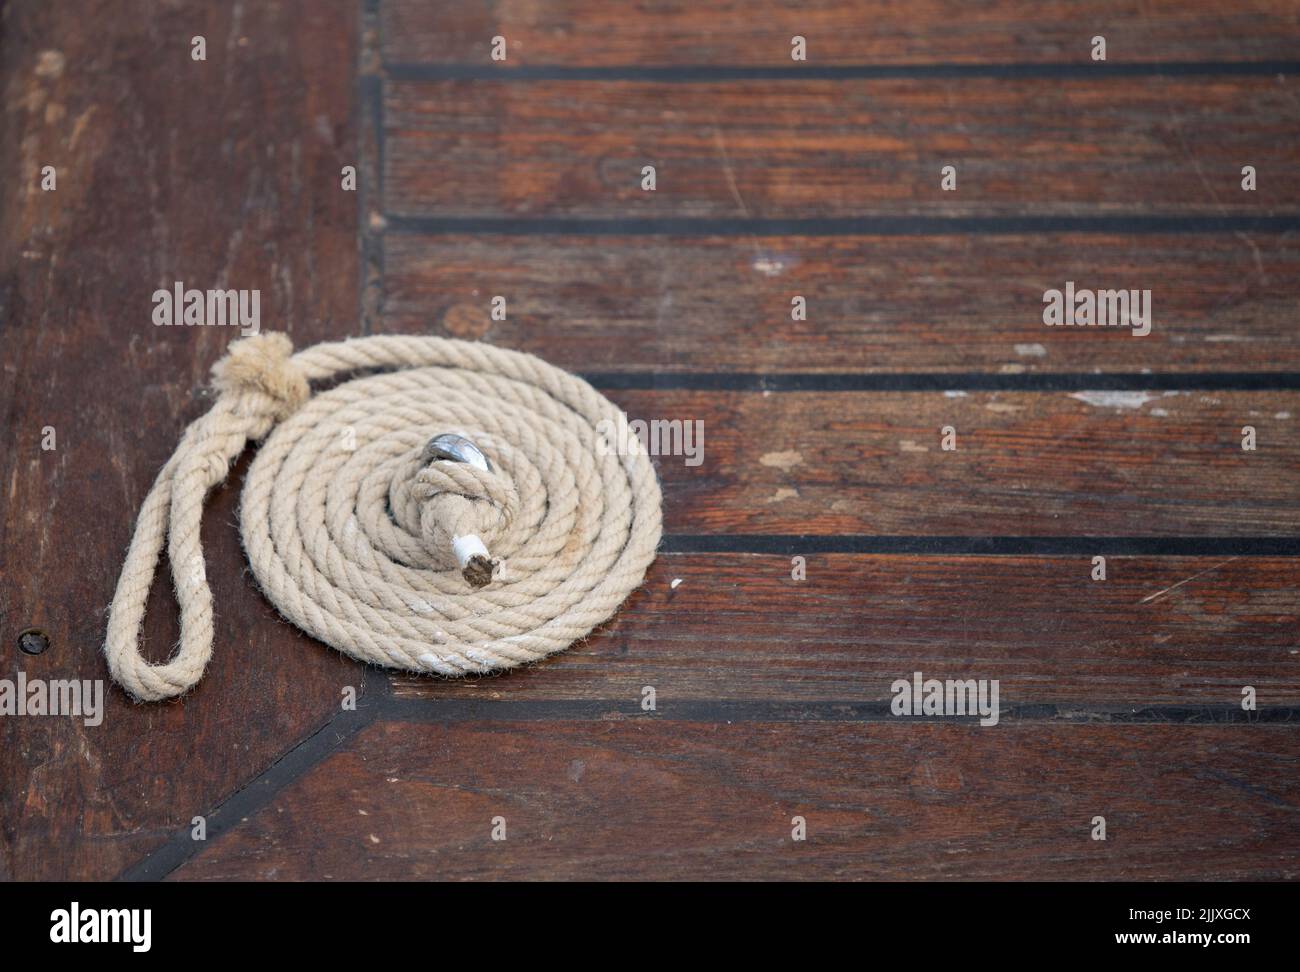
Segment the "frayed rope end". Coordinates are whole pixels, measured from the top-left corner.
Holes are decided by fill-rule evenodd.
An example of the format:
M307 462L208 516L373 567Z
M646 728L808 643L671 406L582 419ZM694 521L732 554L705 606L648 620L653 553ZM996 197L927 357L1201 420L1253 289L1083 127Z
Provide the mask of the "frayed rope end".
M491 582L495 569L499 564L499 560L492 560L482 555L473 555L462 570L462 574L465 579L473 588L478 589L485 587Z

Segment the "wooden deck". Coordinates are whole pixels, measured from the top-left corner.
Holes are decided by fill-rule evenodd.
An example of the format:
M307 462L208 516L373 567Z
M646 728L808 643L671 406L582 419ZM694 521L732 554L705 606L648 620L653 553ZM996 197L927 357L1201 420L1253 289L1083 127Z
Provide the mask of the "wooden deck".
M107 607L142 498L184 427L211 403L200 391L234 328L154 328L149 295L167 286L260 288L263 329L288 331L296 344L381 332L446 334L530 351L587 376L633 417L703 421L704 462L661 456L666 542L643 588L591 640L523 672L451 683L362 668L284 624L251 585L234 521L247 456L211 501L203 532L219 627L213 663L199 688L177 703L138 706L109 684L103 721L0 716L0 877L225 879L758 878L1294 879L1300 872L1300 6L1295 3L872 0L445 3L405 0L115 6L12 0L3 8L0 221L0 489L0 677L108 679L101 651ZM1043 326L1041 294L1066 285L1153 290L1152 333ZM890 684L913 674L999 681L1000 724L894 717ZM158 581L145 625L150 657L166 658L178 624L168 582ZM18 634L35 627L50 638L44 654L20 653ZM493 294L508 296L508 320L490 319ZM807 38L808 61L790 60L791 36ZM339 187L345 165L359 167L357 192ZM957 191L940 189L941 166L956 166ZM57 191L40 190L44 165L56 166ZM1089 58L1094 35L1107 38L1106 62ZM807 321L790 320L795 295L807 298Z

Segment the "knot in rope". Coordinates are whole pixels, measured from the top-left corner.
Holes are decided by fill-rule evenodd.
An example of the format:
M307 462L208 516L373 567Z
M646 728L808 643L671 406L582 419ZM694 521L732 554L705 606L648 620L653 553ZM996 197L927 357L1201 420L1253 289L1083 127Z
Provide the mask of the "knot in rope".
M257 584L280 613L309 634L359 660L391 668L453 676L509 668L545 657L588 635L640 584L661 537L660 491L652 466L642 450L614 455L599 429L619 419L618 408L580 379L529 355L439 337L385 336L322 344L294 354L287 336L268 333L236 342L212 371L219 396L211 411L190 426L144 501L111 608L105 650L112 676L138 700L157 700L181 694L198 682L211 656L215 625L199 537L203 499L250 440L264 440L244 485L240 518L243 543ZM140 654L138 642L146 598L165 539L181 614L180 648L168 662L153 665ZM434 446L431 437L467 443L473 462ZM309 383L335 380L366 371L312 397Z
M283 420L311 396L307 379L291 360L292 345L287 335L274 333L253 336L233 343L226 357L219 360L212 368L213 384L218 393L233 399L233 406L246 414L266 413L275 421Z

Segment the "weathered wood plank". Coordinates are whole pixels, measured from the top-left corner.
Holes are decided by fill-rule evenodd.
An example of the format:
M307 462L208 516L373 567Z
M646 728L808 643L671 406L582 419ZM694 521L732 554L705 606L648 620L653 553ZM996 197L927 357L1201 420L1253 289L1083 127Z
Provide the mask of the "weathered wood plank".
M1161 0L1136 6L1126 0L974 3L964 0L911 0L904 4L875 0L815 0L793 4L770 0L742 3L731 0L663 0L631 6L579 0L539 4L525 0L504 0L491 4L432 4L419 0L383 0L384 57L397 62L489 64L492 37L506 36L509 56L502 67L538 64L595 65L773 65L799 69L790 57L792 35L808 38L808 64L907 64L921 62L988 63L1088 63L1092 36L1107 36L1110 62L1293 59L1300 40L1295 6L1282 0L1237 1L1229 7Z
M384 236L386 330L488 340L541 355L578 371L921 372L1259 371L1300 370L1294 308L1300 297L1300 246L1291 235L1174 235L1131 237L1066 234L985 238L967 235L924 237L680 237L480 236L395 233ZM1068 280L1083 288L1151 289L1152 331L1139 340L1126 329L1045 327L1043 292L1063 288ZM489 301L498 294L507 297L507 320L492 321ZM792 300L801 295L807 303L806 320L792 321Z
M214 497L203 532L219 632L213 663L199 687L181 704L136 706L111 685L100 653L109 602L142 499L185 425L211 404L195 395L237 327L154 327L151 294L178 281L197 288L259 289L262 327L289 330L300 344L343 335L356 327L356 199L340 189L340 168L354 159L355 133L350 113L357 10L353 2L246 5L175 3L122 17L107 8L22 2L7 4L0 53L5 83L0 278L4 348L0 398L3 571L0 575L3 678L96 679L106 682L104 721L95 727L65 716L0 718L0 874L17 878L109 879L245 783L338 711L342 685L362 685L363 671L279 622L248 581L234 523L239 476ZM176 639L176 616L165 569L150 601L145 637L150 656L163 659ZM42 656L18 655L14 638L27 625L41 626L53 643ZM191 37L206 37L207 61L191 61ZM57 189L41 191L41 167L57 169ZM41 450L46 427L54 428L56 449Z
M680 723L648 717L621 721L375 725L174 874L181 879L691 879L760 878L923 879L1288 879L1296 874L1299 736L1290 726L1065 726L1013 725ZM807 841L791 841L792 816L806 818ZM1096 816L1106 818L1106 841L1091 839ZM491 839L496 817L504 818L506 840Z
M661 423L649 444L655 460L664 488L667 533L976 536L1300 536L1300 447L1293 429L1300 418L1300 391L1134 392L774 392L619 389L608 392L632 422ZM1243 451L1241 429L1254 427L1257 450ZM955 450L943 451L943 428L955 429ZM680 422L677 435L662 423Z
M1111 558L1107 583L1090 582L1084 558L809 556L809 579L796 586L784 556L667 554L618 617L586 644L532 669L475 683L395 681L389 717L425 719L424 704L484 699L485 722L378 724L225 836L178 876L1295 877L1295 733L1280 725L1164 726L841 724L815 721L840 700L878 702L910 670L1003 680L1005 704L1231 706L1251 683L1263 707L1297 703L1295 562L1289 558ZM103 615L141 498L183 426L208 404L194 394L234 329L152 327L150 293L170 283L260 289L263 326L290 330L300 345L357 332L356 198L339 190L339 168L360 158L352 111L358 8L353 2L240 6L173 4L142 19L24 2L5 6L0 154L0 310L3 314L0 609L6 677L103 679ZM1294 214L1294 78L1203 76L1143 80L955 79L747 84L388 83L385 97L387 185L389 216L803 216L1017 214ZM1110 239L1100 237L963 239L685 240L469 239L391 234L386 327L488 338L588 371L1296 370L1284 311L1294 303L1295 255L1287 236ZM1297 536L1295 392L1116 394L616 392L633 417L705 420L704 464L661 456L670 531L708 533ZM214 498L204 529L221 636L205 682L181 704L136 707L110 688L102 725L49 717L0 719L0 878L111 878L244 784L337 711L341 687L377 677L282 624L249 585L233 524L242 468ZM1112 61L1293 58L1299 27L1290 3L1208 11L1156 0L1138 15L1125 4L953 4L652 5L617 15L586 1L479 9L388 0L378 6L387 61L482 64L491 34L509 35L512 64L785 65L789 33L808 35L813 64L1054 62L1086 66L1087 38L1109 32ZM1168 331L1075 343L1038 325L1038 293L1088 270L1167 290ZM145 641L159 659L175 636L175 612L162 579L152 595ZM579 721L518 713L623 711L645 683L658 687L660 715ZM788 283L801 273L821 297L801 330L788 325ZM507 286L512 320L483 327L478 300ZM13 636L35 623L53 638L45 655L18 655ZM754 704L748 724L683 719L731 703ZM791 703L791 722L755 723L762 702ZM785 844L794 812L810 817L810 843ZM958 164L959 191L938 192L938 165ZM660 165L657 194L636 188L645 161ZM487 840L495 812L510 819L510 843ZM1108 815L1110 842L1087 840L1094 814ZM1258 426L1259 452L1240 452L1240 425ZM1261 171L1257 194L1237 186L1246 161ZM958 428L958 452L938 450L943 424ZM44 164L58 167L58 191L38 190ZM208 60L189 59L194 35L206 36Z
M401 698L440 700L582 700L636 707L644 685L654 685L661 713L684 701L889 702L892 682L921 670L927 677L999 679L1001 705L1065 704L1085 714L1099 706L1237 706L1244 686L1255 686L1259 706L1300 706L1300 565L1292 559L1176 557L1163 558L1107 557L1105 582L1091 580L1091 557L962 557L805 554L806 580L792 580L792 558L772 554L660 554L642 589L592 638L535 666L494 678L451 681L394 674L394 691Z
M472 81L393 82L385 85L385 211L398 216L795 218L922 214L932 216L1011 215L1292 213L1300 206L1292 134L1300 120L1300 79L1290 76L1251 77L1072 80L976 79L793 81L779 83L508 82ZM941 168L950 163L957 169L957 190L941 190ZM657 166L657 190L642 190L642 166ZM1259 187L1243 192L1241 169L1256 166Z

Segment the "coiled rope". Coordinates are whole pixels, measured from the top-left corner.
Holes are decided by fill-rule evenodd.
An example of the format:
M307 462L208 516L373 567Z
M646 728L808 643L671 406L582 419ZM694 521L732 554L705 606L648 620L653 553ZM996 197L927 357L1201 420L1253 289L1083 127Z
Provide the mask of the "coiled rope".
M218 398L211 411L190 425L144 501L111 607L105 649L112 677L139 701L179 696L198 682L211 658L215 620L199 537L203 502L249 441L265 440L247 476L241 503L241 535L252 570L266 597L296 626L358 660L386 667L451 676L516 667L565 648L607 619L642 581L661 537L661 496L652 464L634 439L616 449L603 431L619 422L618 408L580 379L527 354L457 340L419 336L377 336L317 345L294 354L286 335L264 334L236 341L212 370ZM153 665L140 654L138 642L145 604L165 538L180 612L181 643L170 661ZM428 457L430 436L451 432L468 438L487 456L489 468ZM308 383L335 380L365 371L313 396Z

